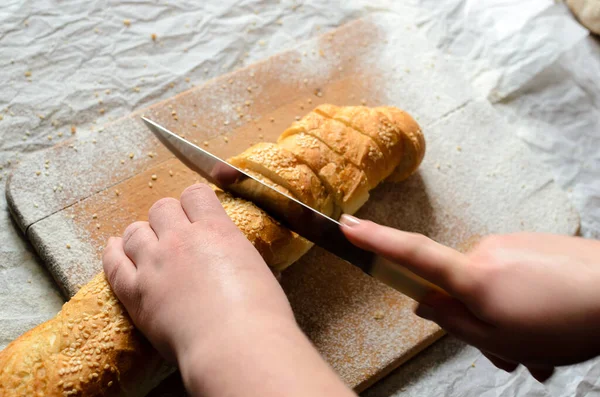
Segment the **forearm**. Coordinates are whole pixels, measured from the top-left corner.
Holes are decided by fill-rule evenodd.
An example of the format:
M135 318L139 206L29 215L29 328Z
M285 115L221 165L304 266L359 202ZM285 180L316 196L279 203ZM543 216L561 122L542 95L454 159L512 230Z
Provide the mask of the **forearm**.
M179 363L186 388L192 395L213 396L258 396L265 397L322 395L339 397L356 396L335 374L293 322L285 320L276 324L254 323L246 323L225 331L203 344L193 352L185 353Z

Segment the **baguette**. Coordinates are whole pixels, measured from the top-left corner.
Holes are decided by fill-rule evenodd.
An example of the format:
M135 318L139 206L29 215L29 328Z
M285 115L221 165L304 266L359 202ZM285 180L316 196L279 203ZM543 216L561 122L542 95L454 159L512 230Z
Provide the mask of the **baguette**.
M368 108L322 105L295 123L280 136L277 144L259 143L229 161L245 169L258 179L320 211L335 217L341 212L354 213L368 199L370 190L387 178L401 180L413 173L423 159L425 142L418 124L406 113L391 107ZM0 397L29 396L143 396L175 369L165 363L157 352L135 328L128 314L112 292L104 273L99 273L72 298L54 318L25 333L0 352ZM252 203L232 196L212 186L228 215L252 243L274 272L282 271L310 249L313 244L285 228Z

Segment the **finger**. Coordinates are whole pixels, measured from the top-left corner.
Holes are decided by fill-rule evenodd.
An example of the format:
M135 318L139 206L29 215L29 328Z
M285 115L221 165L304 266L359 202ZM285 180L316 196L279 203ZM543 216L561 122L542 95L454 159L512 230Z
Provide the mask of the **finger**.
M157 236L159 240L165 237L168 233L172 232L182 225L189 224L189 221L179 201L173 198L167 197L159 200L153 204L149 211L149 222L150 226Z
M555 368L550 366L546 367L531 367L527 367L532 376L541 383L542 383L552 376L554 372Z
M133 263L126 255L123 248L123 240L120 238L111 237L108 241L103 253L102 261L104 271L111 287L118 299L126 305L132 300L130 298L135 290L137 269Z
M207 184L195 184L185 189L180 198L181 204L188 218L192 223L217 215L227 216L225 212L214 192Z
M468 343L481 349L490 350L491 343L490 338L494 331L493 327L483 322L473 315L460 301L442 294L434 293L425 297L415 311L417 315L428 320L435 322L448 332Z
M136 267L145 262L145 259L151 255L151 251L150 247L158 242L158 238L148 222L139 221L131 224L125 230L123 237L123 249L126 255L129 257Z
M362 248L379 254L406 267L407 269L441 287L452 295L462 298L466 295L471 277L467 257L459 252L436 242L420 234L404 232L346 215L342 215L341 221L343 225L342 229L349 240L354 244Z
M217 181L219 186L225 187L237 181L240 176L240 172L222 163L218 163L211 171L211 176Z
M514 362L508 361L497 356L491 353L483 352L482 353L483 355L498 368L510 373L511 372L512 372L517 368L519 364Z

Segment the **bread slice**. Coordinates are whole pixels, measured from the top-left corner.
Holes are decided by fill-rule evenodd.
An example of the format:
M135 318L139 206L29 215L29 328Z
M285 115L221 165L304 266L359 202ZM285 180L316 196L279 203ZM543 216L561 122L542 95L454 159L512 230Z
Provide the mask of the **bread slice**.
M381 151L373 140L353 129L348 127L343 123L333 119L329 119L316 112L312 111L302 119L296 122L281 135L278 141L281 141L289 136L303 132L318 139L363 171L366 175L369 189L374 188L381 180L385 179L386 161Z
M377 145L383 154L385 161L385 169L384 174L387 178L399 164L403 155L402 134L398 126L390 121L385 115L375 109L362 106L355 106L341 107L325 104L316 108L314 111L328 118L334 119L343 123L347 126L371 138Z
M259 173L254 171L247 168L242 168L242 171L263 183L288 196L297 199L291 191L287 189L282 186L277 184L270 179Z
M368 200L369 194L366 174L339 154L333 151L325 144L313 136L300 132L277 142L279 146L291 152L302 162L307 165L316 173L335 200L336 204L344 213L353 214Z
M333 199L326 190L321 181L307 165L303 164L290 152L272 143L258 143L245 151L241 154L230 159L231 164L240 168L249 169L261 174L292 192L295 197L307 205L329 216L333 215L335 211Z

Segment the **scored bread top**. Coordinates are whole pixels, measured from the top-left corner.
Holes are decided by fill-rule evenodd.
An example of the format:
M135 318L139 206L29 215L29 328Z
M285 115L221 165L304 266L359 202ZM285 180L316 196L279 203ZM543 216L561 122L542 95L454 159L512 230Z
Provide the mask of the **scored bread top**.
M369 194L366 174L339 154L333 151L325 144L313 136L301 132L289 136L278 141L278 145L294 154L302 162L307 165L316 173L335 200L337 205L344 213L353 214L368 200Z
M383 154L377 145L373 140L357 131L336 120L328 118L314 111L312 111L300 120L293 123L291 127L284 131L278 140L283 140L289 136L302 132L315 137L363 171L367 176L369 188L373 188L386 177L386 160Z
M307 205L331 217L335 213L333 198L326 190L321 181L307 165L303 164L290 152L272 143L258 143L237 156L230 159L231 164L240 168L246 168L261 174L292 192L295 197Z
M376 108L370 108L363 106L356 106L340 107L333 105L325 104L316 108L314 111L326 117L342 122L347 126L371 138L377 145L383 154L386 166L384 173L387 178L398 165L401 159L403 151L402 138L402 133L399 126L393 122Z

